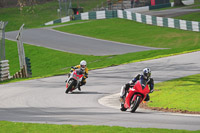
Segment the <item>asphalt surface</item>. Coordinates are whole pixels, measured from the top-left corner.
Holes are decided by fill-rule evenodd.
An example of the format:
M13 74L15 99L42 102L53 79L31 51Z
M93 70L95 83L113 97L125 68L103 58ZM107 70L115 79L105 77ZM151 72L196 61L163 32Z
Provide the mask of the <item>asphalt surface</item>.
M200 63L199 59L200 55L200 51L192 53L174 56L129 64L89 71L89 77L86 86L83 86L81 92L75 91L71 94L65 94L65 82L66 76L58 76L40 79L19 82L0 85L0 120L45 123L65 124L82 125L101 125L118 126L131 127L154 128L182 129L189 130L200 130L200 115L187 115L172 113L166 113L155 111L138 109L135 113L125 112L121 112L118 107L119 107L118 97L116 93L119 93L121 86L130 80L135 75L141 72L142 68L146 67L150 67L152 71L152 76L156 83L189 75L200 73ZM111 107L107 107L107 105L111 105ZM101 98L105 96L107 98Z
M146 47L129 44L122 43L110 41L107 41L99 39L77 35L67 33L54 30L48 27L47 28L33 29L29 29L25 30L22 32L23 40L24 43L31 44L35 45L49 48L67 52L80 54L89 55L101 55L99 56L106 55L110 55L123 54L133 52L143 51L155 49L157 48ZM14 31L10 32L6 32L6 37L7 39L16 41L16 37L18 33L18 31Z

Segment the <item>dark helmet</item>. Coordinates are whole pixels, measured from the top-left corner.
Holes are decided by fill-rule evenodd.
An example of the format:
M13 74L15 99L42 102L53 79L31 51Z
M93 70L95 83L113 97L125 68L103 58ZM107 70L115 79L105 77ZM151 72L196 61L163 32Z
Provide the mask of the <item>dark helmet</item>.
M151 77L151 72L150 68L147 68L143 69L143 75L145 79L147 79Z

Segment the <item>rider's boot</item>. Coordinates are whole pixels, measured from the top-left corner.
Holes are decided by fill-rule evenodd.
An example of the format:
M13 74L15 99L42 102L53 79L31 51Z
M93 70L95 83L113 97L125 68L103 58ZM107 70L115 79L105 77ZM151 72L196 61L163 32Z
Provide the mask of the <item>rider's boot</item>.
M145 99L143 100L146 102L147 102L151 99L150 98L149 94L147 94Z
M78 90L81 91L80 85L78 85Z
M120 96L119 101L122 103L126 102L124 100L124 96Z
M124 104L125 101L124 101L126 94L126 86L122 86L121 89L120 95L120 99L119 99L122 104Z

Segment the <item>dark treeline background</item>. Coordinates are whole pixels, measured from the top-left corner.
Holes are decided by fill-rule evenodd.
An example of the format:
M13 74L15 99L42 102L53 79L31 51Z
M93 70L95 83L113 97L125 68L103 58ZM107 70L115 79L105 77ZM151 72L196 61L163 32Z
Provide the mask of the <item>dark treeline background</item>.
M28 5L32 5L37 4L44 3L52 1L57 1L55 0L0 0L0 8L13 7L20 7L21 5L19 4L23 3L24 6Z

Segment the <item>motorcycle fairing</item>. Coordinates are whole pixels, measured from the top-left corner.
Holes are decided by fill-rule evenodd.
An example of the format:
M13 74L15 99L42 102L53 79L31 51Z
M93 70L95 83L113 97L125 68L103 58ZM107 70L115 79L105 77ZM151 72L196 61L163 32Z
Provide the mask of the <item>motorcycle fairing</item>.
M149 88L147 84L144 86L144 83L140 80L138 80L134 86L134 87L129 88L129 92L126 97L124 107L126 108L130 108L130 101L133 95L133 97L132 101L134 101L138 95L142 97L142 98L141 102L142 101L146 98L146 95L150 92Z
M75 69L71 74L69 78L67 80L66 84L66 88L70 87L69 86L70 79L71 80L75 80L76 82L76 86L73 87L71 91L72 91L77 88L78 85L81 80L82 80L83 76L83 71L80 69Z

